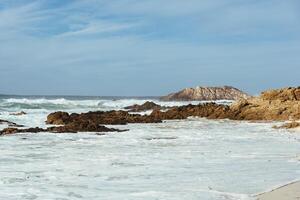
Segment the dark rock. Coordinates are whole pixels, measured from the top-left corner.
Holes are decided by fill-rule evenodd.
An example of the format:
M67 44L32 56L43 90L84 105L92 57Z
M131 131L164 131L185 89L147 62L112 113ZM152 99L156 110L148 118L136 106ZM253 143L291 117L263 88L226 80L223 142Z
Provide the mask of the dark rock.
M158 120L157 120L152 117L148 116L145 116L137 114L130 114L129 112L125 111L106 111L108 112L101 111L97 111L95 112L91 112L79 114L70 114L58 112L48 115L47 120L47 124L64 125L66 125L74 122L77 123L82 123L88 121L92 122L96 124L101 124L120 125L124 125L128 123L157 123L162 121Z
M70 119L70 115L66 112L63 112L59 111L61 112L56 112L52 113L47 116L47 120L46 123L49 124L58 125L62 125L66 123Z
M147 101L147 102L143 103L145 104L139 105L137 104L123 108L126 109L130 112L141 112L150 110L159 109L166 109L169 107L163 107L159 105L154 103L154 102Z
M0 124L6 124L11 127L25 127L22 125L16 124L16 123L5 120L1 120L0 118Z
M16 113L11 113L10 115L18 116L22 115L26 115L27 113L23 111Z
M35 128L20 129L16 128L7 128L0 131L0 135L6 135L20 133L38 133L42 132L61 133L69 133L88 132L119 132L128 131L126 130L121 130L112 128L108 128L104 126L101 126L91 122L85 122L83 123L72 123L67 125L54 127L50 127L45 129L37 127Z

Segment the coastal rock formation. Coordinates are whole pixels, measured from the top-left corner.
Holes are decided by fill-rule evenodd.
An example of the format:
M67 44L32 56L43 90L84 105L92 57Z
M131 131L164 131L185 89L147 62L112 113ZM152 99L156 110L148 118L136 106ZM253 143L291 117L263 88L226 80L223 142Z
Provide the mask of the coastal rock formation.
M14 128L7 128L0 131L0 135L6 135L20 133L38 133L42 132L61 133L68 133L87 132L122 132L127 130L121 130L112 128L108 128L104 126L101 126L92 122L86 122L84 123L72 123L64 126L50 127L45 129L37 127L33 128L22 129Z
M137 104L123 108L126 109L130 112L142 112L150 110L155 110L166 109L170 107L163 107L159 105L154 103L154 102L147 101L147 102L143 103L145 104L139 105Z
M91 112L79 114L74 113L70 114L69 114L65 112L58 112L52 113L48 115L46 123L48 124L59 125L67 125L73 123L83 123L87 121L92 122L98 124L121 125L124 125L128 123L158 123L162 121L157 119L156 119L151 116L146 115L134 114L130 114L129 112L125 111L98 111L94 112Z
M151 114L159 118L164 119L172 119L176 115L178 119L182 118L183 119L189 116L193 116L204 117L211 119L225 119L225 118L233 120L264 120L268 121L274 120L278 121L287 120L300 120L300 99L299 101L300 88L285 88L283 89L273 90L264 92L258 97L254 97L240 100L229 106L224 105L210 104L205 104L193 106L194 105L184 106L180 107L171 109L165 112L156 111Z
M230 109L230 107L226 105L221 105L214 103L204 103L206 104L193 105L189 105L177 107L172 108L164 112L159 110L155 110L149 115L156 119L161 120L171 120L182 119L186 119L189 117L203 117L211 119L224 119L229 117Z
M151 108L154 109L150 115L131 114L127 111L102 111L83 113L79 114L75 113L70 114L66 112L55 112L48 115L46 123L54 125L63 125L56 127L50 127L46 129L35 128L27 129L7 128L0 132L0 134L10 134L22 132L52 132L56 133L75 132L98 132L121 131L121 130L108 128L100 125L124 125L130 123L160 123L164 120L171 120L186 119L189 117L204 117L210 119L252 120L258 121L261 120L265 121L270 120L274 121L300 120L300 100L299 96L300 92L300 88L286 88L282 89L274 90L263 92L260 96L240 100L229 106L213 103L209 103L194 105L189 105L169 108L167 111L160 111L161 107L149 102L143 107L134 105L131 109L140 110ZM293 128L300 125L297 121L286 125L285 128ZM3 122L9 122L1 120Z
M300 87L294 88L296 87L290 87L288 88L279 89L264 91L266 92L262 92L261 97L261 99L266 100L275 101L273 100L288 101L300 101Z
M173 93L163 97L161 97L161 100L168 101L185 101L196 100L200 101L203 100L236 100L250 97L245 93L241 91L236 88L229 86L225 86L223 87L205 87L187 88L180 91L176 93Z
M299 98L300 88L283 88L285 89L272 90L264 92L258 97L249 98L244 100L241 100L231 105L230 109L234 116L229 117L229 119L244 120L296 120L300 119L300 102Z

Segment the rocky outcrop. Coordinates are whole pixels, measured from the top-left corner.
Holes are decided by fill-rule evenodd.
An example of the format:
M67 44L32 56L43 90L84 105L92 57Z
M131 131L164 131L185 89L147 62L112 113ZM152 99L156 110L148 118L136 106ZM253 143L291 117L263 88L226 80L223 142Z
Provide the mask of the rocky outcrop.
M296 87L291 87L287 88L279 89L264 91L266 92L262 92L261 97L262 100L267 100L271 101L278 100L283 102L286 101L300 101L300 87L294 88Z
M228 118L229 116L230 111L230 107L226 105L221 105L214 103L208 103L204 104L194 105L189 105L171 108L165 112L159 110L155 110L149 115L156 119L163 120L169 120L186 119L189 117L199 117L213 119L221 119Z
M161 105L156 104L153 102L148 101L144 103L145 104L139 105L137 104L123 108L127 110L130 112L142 112L150 110L156 110L167 109L170 107L159 106Z
M233 119L240 120L296 120L300 119L300 101L297 95L300 93L300 88L283 88L285 89L272 90L264 92L258 97L249 98L245 100L241 100L231 105L231 111L235 114Z
M262 120L267 121L300 120L300 99L299 101L300 88L282 88L284 89L273 90L264 92L258 97L254 97L240 100L229 106L224 105L208 104L199 105L195 106L190 105L171 109L166 112L155 111L151 114L164 119L168 119L173 117L171 116L177 116L178 119L183 118L183 119L188 116L193 116L204 117L212 119L223 119L225 118L233 120L251 120L260 121Z
M282 89L263 92L259 97L254 97L240 100L229 106L212 103L208 103L196 105L189 105L169 108L167 111L161 111L160 108L154 109L150 115L131 114L127 111L102 111L83 113L79 114L75 113L70 114L65 112L56 112L48 115L46 123L54 125L61 125L63 126L50 127L46 129L36 128L27 129L7 128L0 132L0 135L17 133L22 132L52 132L56 133L75 132L99 132L122 131L117 129L112 129L102 126L106 124L113 125L122 125L130 123L160 123L164 120L172 120L185 119L189 117L204 117L210 119L252 120L258 121L263 120L281 121L292 120L296 121L300 119L300 101L299 96L300 92L300 88L286 88ZM293 128L299 126L298 122L294 122L286 125L286 128ZM155 108L155 104L148 104L151 106L144 106L147 108ZM141 110L139 106L134 106L137 110Z
M168 101L188 101L195 100L199 101L206 100L210 101L211 100L236 100L250 97L245 93L241 91L236 88L229 86L225 86L223 87L205 87L187 88L180 91L176 93L173 93L163 97L161 97L161 100Z
M175 93L170 94L161 98L161 100L168 101L193 101L191 100L200 101L204 101L225 100L236 100L249 97L250 96L240 90L233 87L227 86L223 86L225 87L205 87L187 88Z
M48 115L46 123L48 124L59 125L66 125L72 123L83 123L87 121L92 122L98 124L121 125L124 125L130 123L157 123L161 122L161 120L153 118L152 116L146 115L135 114L131 114L127 111L108 111L106 112L102 111L98 111L96 112L92 112L77 114L75 113L69 114L65 112L58 112L52 113Z

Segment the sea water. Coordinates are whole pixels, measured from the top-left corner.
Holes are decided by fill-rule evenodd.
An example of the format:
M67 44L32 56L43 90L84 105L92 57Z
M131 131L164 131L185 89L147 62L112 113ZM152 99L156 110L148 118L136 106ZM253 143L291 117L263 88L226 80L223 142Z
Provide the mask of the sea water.
M28 133L0 137L0 199L14 200L19 199L62 200L73 199L104 200L108 199L117 200L151 200L155 199L164 200L195 200L223 200L252 199L255 194L262 192L281 184L300 179L300 135L296 133L273 129L274 123L254 123L225 120L210 120L199 118L190 118L186 120L173 120L158 124L133 124L118 126L108 126L130 131L119 133L107 133L103 136L92 133L66 134L56 134L46 133L32 134ZM50 113L59 110L70 112L84 112L94 110L117 110L133 104L141 104L148 100L166 106L182 105L191 103L196 104L202 102L161 102L157 99L149 98L132 98L44 97L5 97L0 98L0 119L9 120L30 127L45 127L46 116ZM20 116L14 116L9 114L23 110L28 114ZM217 103L231 103L226 100ZM5 128L5 124L0 127Z

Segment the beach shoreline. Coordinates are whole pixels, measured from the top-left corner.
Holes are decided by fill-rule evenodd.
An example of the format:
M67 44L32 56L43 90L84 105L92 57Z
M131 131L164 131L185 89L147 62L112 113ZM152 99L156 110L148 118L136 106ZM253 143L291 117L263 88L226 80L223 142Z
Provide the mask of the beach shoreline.
M291 182L275 188L265 192L258 194L254 195L255 199L260 200L299 200L300 198L300 180L296 180Z

